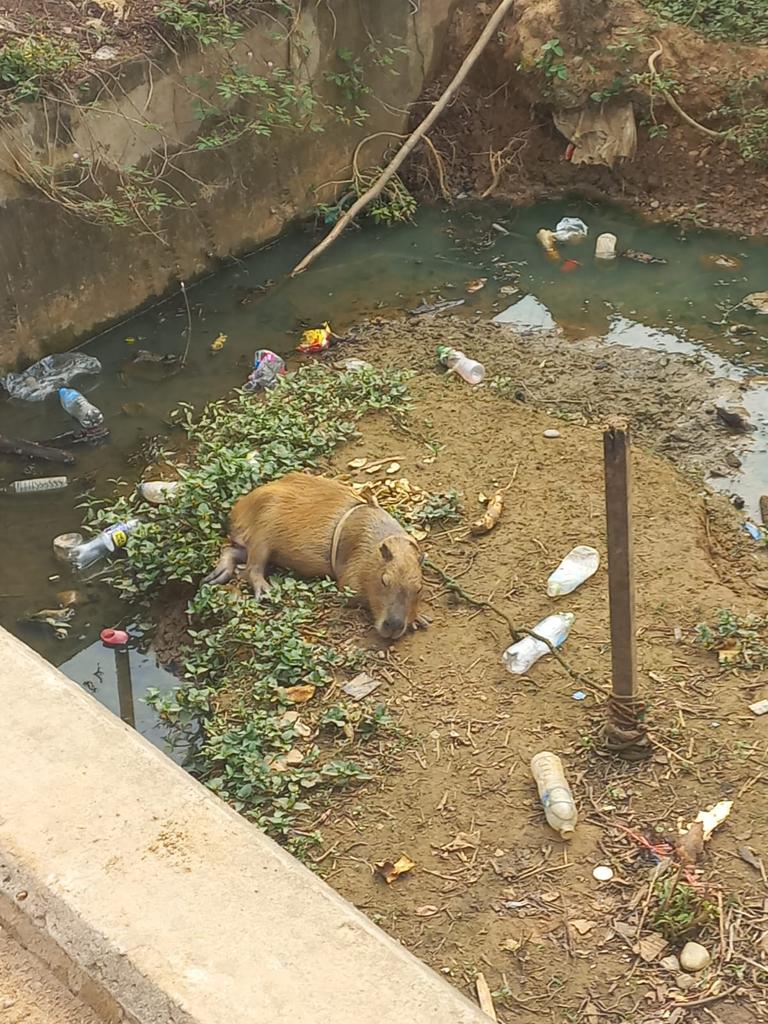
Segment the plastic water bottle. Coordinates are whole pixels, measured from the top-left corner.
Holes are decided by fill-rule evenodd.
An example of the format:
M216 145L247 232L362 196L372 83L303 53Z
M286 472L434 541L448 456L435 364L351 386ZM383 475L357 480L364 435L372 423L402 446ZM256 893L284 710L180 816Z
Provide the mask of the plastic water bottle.
M451 371L456 373L469 384L474 385L481 383L485 375L485 367L478 362L467 357L464 353L447 346L437 346L437 357L440 363Z
M36 478L14 481L2 489L3 493L16 494L20 494L39 493L63 489L68 486L69 480L65 475L60 477L54 477Z
M598 551L592 547L581 545L572 549L549 578L547 582L547 594L551 597L557 597L569 594L575 590L598 570L600 560Z
M507 648L502 657L502 663L510 673L520 675L526 673L536 661L549 652L550 648L545 643L530 636L526 637ZM571 613L558 613L547 617L534 627L533 632L546 639L556 648L561 647L568 635L575 616Z
M60 402L65 411L80 423L85 430L100 426L104 420L103 413L83 396L78 390L70 388L59 388Z
M578 816L573 795L566 779L562 762L558 756L548 751L544 751L535 755L530 762L531 771L536 782L540 799L547 821L552 828L560 833L564 839L569 839L575 831Z
M104 530L91 539L71 548L69 555L72 566L77 570L85 570L103 557L125 546L130 535L141 522L137 519L132 519L123 523L119 523Z

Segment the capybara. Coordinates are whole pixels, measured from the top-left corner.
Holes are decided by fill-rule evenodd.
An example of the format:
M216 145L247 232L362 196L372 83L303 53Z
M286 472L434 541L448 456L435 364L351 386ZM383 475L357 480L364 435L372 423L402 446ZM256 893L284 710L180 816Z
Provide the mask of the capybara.
M428 624L418 613L419 595L422 588L421 556L417 542L382 508L362 502L348 487L332 480L294 472L278 480L256 488L235 502L229 520L229 544L223 548L218 564L203 582L225 583L232 579L238 565L245 563L257 599L269 588L265 576L269 563L307 577L333 576L341 587L353 590L370 609L377 632L386 639L397 639L408 629Z

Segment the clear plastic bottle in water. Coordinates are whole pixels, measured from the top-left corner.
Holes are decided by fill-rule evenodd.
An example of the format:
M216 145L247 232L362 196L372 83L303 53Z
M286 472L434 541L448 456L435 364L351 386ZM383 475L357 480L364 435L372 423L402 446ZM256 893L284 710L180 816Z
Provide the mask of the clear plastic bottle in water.
M100 426L104 420L103 413L83 396L78 390L70 388L59 388L60 402L65 411L80 423L85 430Z
M530 636L526 637L507 648L502 656L502 661L506 669L513 674L524 674L542 656L550 652L550 648L545 643ZM557 613L549 616L536 625L532 632L548 640L555 648L559 648L564 642L568 635L574 620L573 613Z
M456 373L469 384L474 385L481 383L485 376L485 367L478 362L467 357L464 353L447 346L438 346L437 351L438 361L452 372Z
M569 839L575 831L578 817L573 795L566 779L562 762L558 756L548 751L544 751L535 755L530 762L531 771L538 787L539 798L550 826L561 834L564 839Z
M551 597L557 597L569 594L594 575L599 566L600 558L597 550L589 546L579 545L571 550L554 572L550 576L547 582L547 594Z
M2 488L3 493L16 494L22 494L39 493L63 489L68 486L69 480L65 475L60 477L52 477L36 478L14 481Z
M106 555L125 546L130 535L141 522L137 519L132 519L107 528L92 538L70 549L69 556L70 563L77 570L83 570L89 567Z

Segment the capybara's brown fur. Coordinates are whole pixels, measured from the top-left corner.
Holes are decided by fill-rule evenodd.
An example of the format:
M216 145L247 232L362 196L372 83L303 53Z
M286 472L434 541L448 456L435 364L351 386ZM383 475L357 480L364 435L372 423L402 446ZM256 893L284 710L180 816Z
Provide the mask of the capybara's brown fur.
M377 506L362 504L350 489L335 481L296 472L252 491L235 502L230 517L230 544L223 550L219 563L205 582L223 583L231 580L238 564L245 562L257 598L269 587L264 576L269 563L307 577L334 575L341 587L352 589L368 606L380 636L390 639L399 638L408 628L426 624L418 612L419 594L422 588L421 557L417 544L387 512ZM335 564L330 565L334 533L341 522ZM356 509L341 523L346 511Z

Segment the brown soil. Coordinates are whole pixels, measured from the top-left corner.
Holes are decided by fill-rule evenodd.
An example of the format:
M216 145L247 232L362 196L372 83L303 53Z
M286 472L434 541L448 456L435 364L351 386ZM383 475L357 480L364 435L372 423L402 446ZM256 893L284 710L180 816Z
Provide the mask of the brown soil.
M625 203L655 218L679 220L753 234L768 234L768 207L764 166L742 160L732 143L706 136L682 121L657 91L627 82L632 73L644 74L659 39L665 50L656 68L683 86L678 98L683 110L712 129L734 128L737 119L712 116L724 103L734 82L768 72L767 48L716 42L678 25L661 26L634 0L608 4L605 17L585 16L577 32L563 17L564 2L538 0L519 5L430 136L444 159L449 194L481 195L491 183L490 155L508 147L508 162L493 195L523 203L573 193ZM621 97L632 99L639 124L637 157L612 169L572 164L565 159L567 141L554 127L551 110L581 107L593 93L609 90L621 78ZM451 43L437 78L425 97L431 100L439 96L481 28L488 4L462 6L454 18ZM544 43L558 37L564 46L568 77L553 84L534 65ZM407 181L419 194L436 195L435 176L431 155L424 150L411 165ZM650 137L652 120L669 127L666 137Z
M683 478L669 462L636 444L633 457L639 684L655 745L651 761L631 765L603 754L600 737L610 665L606 570L559 603L545 597L545 578L573 544L593 544L605 559L601 431L598 423L564 422L484 387L474 390L434 368L434 341L458 341L488 365L490 379L505 374L542 393L543 404L557 409L556 386L567 396L585 386L570 370L569 353L587 351L560 341L559 378L545 385L542 349L555 341L521 343L506 332L450 322L383 326L360 348L363 359L415 368L413 412L401 430L383 416L364 420L359 441L340 452L331 468L344 473L351 458L396 456L403 475L427 490L460 489L466 520L480 513L477 495L511 483L499 526L485 538L470 537L464 525L434 530L426 544L430 558L477 598L490 599L516 623L531 626L553 610L573 610L577 619L563 652L579 681L546 657L524 678L507 675L499 659L511 636L503 619L449 595L442 579L428 572L427 603L434 625L382 652L382 675L390 680L371 697L398 713L405 736L387 755L378 783L336 800L323 818L324 848L316 867L335 888L471 997L477 971L488 977L501 1021L712 1021L739 1024L766 1019L764 881L736 853L741 846L768 853L768 826L757 809L764 791L765 721L754 717L746 706L768 693L766 673L725 672L695 641L695 627L727 607L743 614L765 607L757 582L766 558L739 530L732 508ZM713 954L713 965L684 993L656 958L647 964L632 951L637 936L653 932L652 859L643 843L677 835L678 825L724 797L736 801L730 818L709 842L694 883L722 909L698 936ZM576 836L566 845L546 825L529 776L528 759L542 748L556 750L565 760L581 814ZM659 388L658 425L638 419L640 432L650 441L670 430L663 389L678 378L673 372L637 389L648 399ZM403 854L417 862L414 870L389 886L373 875L373 864ZM579 396L604 412L611 407L611 389ZM591 875L596 864L612 865L616 878L601 885ZM638 413L640 398L616 401ZM547 427L562 432L556 440L542 436Z

